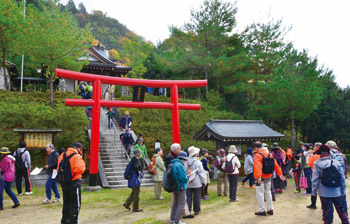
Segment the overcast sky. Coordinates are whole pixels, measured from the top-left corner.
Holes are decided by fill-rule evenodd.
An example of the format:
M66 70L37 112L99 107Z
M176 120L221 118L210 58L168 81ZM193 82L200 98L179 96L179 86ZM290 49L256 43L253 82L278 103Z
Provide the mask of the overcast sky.
M308 49L311 56L317 56L319 64L333 70L337 83L344 88L350 85L350 76L347 64L350 64L350 57L346 55L350 54L350 15L349 11L350 7L350 0L336 0L332 1L328 0L237 0L238 10L237 17L237 30L241 30L254 22L261 22L268 21L269 14L275 20L282 18L285 26L292 26L292 30L287 34L287 39L293 42L295 47L300 50L304 49ZM154 44L169 37L169 25L180 26L189 21L190 11L192 8L198 9L204 0L112 0L74 0L77 7L82 1L89 13L92 9L100 10L109 16L116 19L137 34L142 36L147 40L151 40ZM62 4L66 4L69 0L61 0Z

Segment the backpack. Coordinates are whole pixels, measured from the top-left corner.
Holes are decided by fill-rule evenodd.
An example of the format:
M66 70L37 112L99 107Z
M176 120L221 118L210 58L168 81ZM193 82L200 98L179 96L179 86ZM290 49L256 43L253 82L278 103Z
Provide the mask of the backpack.
M156 168L155 164L156 166L156 160L155 162L156 158L157 157L152 157L150 162L148 168L149 173L154 174L156 174Z
M124 172L124 179L129 180L131 179L133 172L131 168L132 166L131 160L126 167L125 171Z
M165 171L164 174L163 179L163 183L162 183L164 190L170 193L176 191L178 186L178 182L175 178L173 174L173 164L175 163L171 163Z
M63 157L60 163L59 164L56 178L55 178L58 183L66 183L71 181L74 175L72 175L71 171L70 160L73 156L77 154L78 153L73 153L68 156L67 158L66 153L67 152L64 152Z
M18 150L16 153L15 157L16 161L15 162L15 166L16 170L20 169L24 169L26 168L25 163L23 160L23 154L24 154L26 150L25 149L22 153L18 153Z
M329 187L340 187L341 183L341 175L337 169L333 164L333 158L331 161L331 165L323 170L321 178L321 182L324 186Z
M337 152L338 153L334 153L332 156L332 158L336 160L337 162L338 160L339 165L344 168L345 166L344 159L341 153Z
M230 161L229 162L226 158L225 164L222 166L224 166L223 168L225 173L230 173L234 172L235 168L232 163L232 159L233 160L235 156L234 155Z
M262 165L263 163L262 172L264 174L272 174L274 172L275 166L275 159L272 157L269 156L271 155L269 152L268 157L266 157L261 153L257 153L263 156Z

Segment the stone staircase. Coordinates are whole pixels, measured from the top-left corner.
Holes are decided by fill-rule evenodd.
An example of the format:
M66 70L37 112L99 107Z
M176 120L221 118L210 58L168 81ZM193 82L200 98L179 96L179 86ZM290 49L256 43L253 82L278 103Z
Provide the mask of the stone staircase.
M127 188L127 180L124 179L124 171L129 161L129 159L125 157L124 148L120 140L120 135L122 132L117 123L116 128L108 129L108 119L106 115L107 110L101 108L101 115L100 142L99 146L100 152L100 156L104 169L105 174L110 188ZM142 179L141 186L153 186L152 174L151 176L145 169L144 174L144 178ZM133 152L133 146L131 150Z

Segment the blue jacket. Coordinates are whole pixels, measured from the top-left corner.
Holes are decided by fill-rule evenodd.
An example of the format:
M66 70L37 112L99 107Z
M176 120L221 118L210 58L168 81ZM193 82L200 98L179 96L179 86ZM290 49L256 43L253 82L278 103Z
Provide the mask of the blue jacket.
M345 189L346 189L344 173L342 167L334 160L333 164L337 169L341 176L341 186L339 187L328 187L324 186L321 182L321 177L323 169L328 168L331 164L331 157L329 156L327 157L322 157L315 162L314 165L312 177L312 195L316 196L318 191L319 196L328 198L339 197L343 195L345 195Z
M178 182L177 192L178 191L186 190L187 189L188 177L184 168L183 167L184 164L183 164L181 160L177 159L173 159L171 162L173 165L172 169L174 177Z

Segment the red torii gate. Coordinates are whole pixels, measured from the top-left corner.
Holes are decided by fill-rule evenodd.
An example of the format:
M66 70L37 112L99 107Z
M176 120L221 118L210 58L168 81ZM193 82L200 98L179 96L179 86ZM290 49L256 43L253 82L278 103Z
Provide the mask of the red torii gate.
M67 106L92 106L91 142L90 147L90 163L89 186L97 186L98 182L98 164L99 150L100 128L100 117L101 107L116 107L139 108L162 109L172 109L172 129L173 143L181 143L180 134L180 127L179 110L200 110L200 104L188 104L178 103L178 88L203 87L207 85L207 80L147 80L124 78L104 76L70 71L56 68L56 73L58 77L89 82L93 82L93 99L66 99L65 104ZM148 87L161 88L171 88L171 103L151 102L137 102L113 100L101 100L102 83L107 84L123 86L131 86L140 85Z

